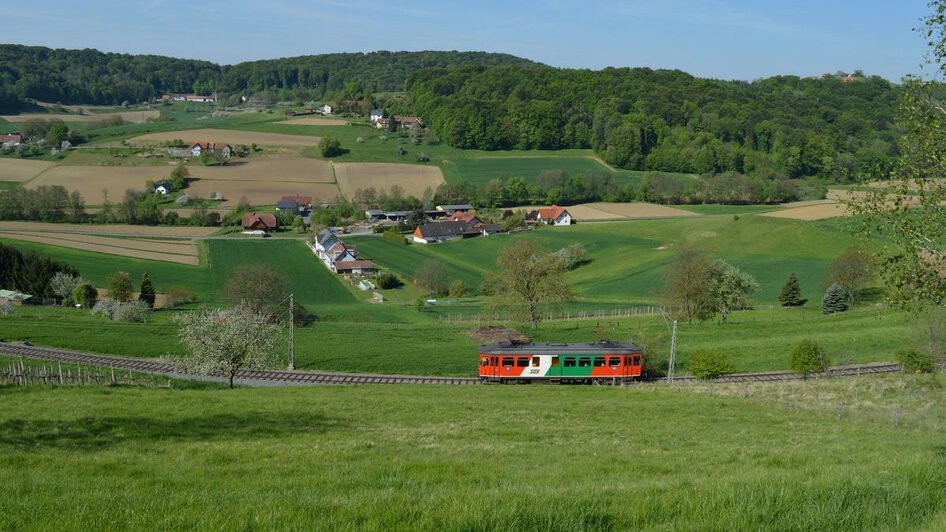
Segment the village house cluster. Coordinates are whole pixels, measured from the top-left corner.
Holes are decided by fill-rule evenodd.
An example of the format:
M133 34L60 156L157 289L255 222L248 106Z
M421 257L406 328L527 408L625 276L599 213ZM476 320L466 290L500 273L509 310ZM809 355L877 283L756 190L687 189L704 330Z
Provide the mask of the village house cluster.
M356 245L343 243L332 231L325 229L317 234L310 247L327 268L334 273L352 273L359 274L375 272L377 268L373 261L358 259L358 250Z

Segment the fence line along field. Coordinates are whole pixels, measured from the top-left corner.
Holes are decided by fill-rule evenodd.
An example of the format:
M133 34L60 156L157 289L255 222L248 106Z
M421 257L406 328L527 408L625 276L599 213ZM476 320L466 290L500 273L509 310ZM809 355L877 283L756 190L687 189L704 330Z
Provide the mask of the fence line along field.
M129 142L140 145L157 144L177 139L183 140L188 144L196 142L206 142L237 145L242 144L249 145L254 144L271 146L294 147L305 147L318 145L320 138L311 136L218 129L195 129L153 133L132 138Z
M378 192L388 192L394 184L402 188L404 196L411 195L420 198L428 187L432 191L436 190L437 186L445 182L440 168L432 166L385 163L339 163L334 166L338 187L343 196L350 198L354 197L355 192L360 189L374 188Z
M566 207L575 220L582 221L632 219L653 218L699 216L699 214L675 208L649 203L619 203L597 202Z
M52 167L56 164L51 162L27 160L7 158L0 158L0 181L17 182L26 182Z
M176 227L114 224L70 224L12 221L0 221L0 232L11 232L74 233L80 234L156 238L198 238L208 236L216 232L218 228L181 226Z
M84 114L31 113L15 115L4 115L0 117L9 122L17 123L38 120L60 120L64 122L93 122L104 121L116 116L121 118L124 122L133 123L143 123L160 116L160 112L156 110L148 110L146 111L131 111L108 113Z
M341 126L348 125L348 121L340 119L314 116L306 116L308 117L292 118L276 123L286 125L299 125L322 126Z
M56 246L128 257L193 265L199 265L199 258L196 244L192 242L127 239L115 237L108 237L60 233L25 232L21 233L7 232L0 232L0 240L22 240Z

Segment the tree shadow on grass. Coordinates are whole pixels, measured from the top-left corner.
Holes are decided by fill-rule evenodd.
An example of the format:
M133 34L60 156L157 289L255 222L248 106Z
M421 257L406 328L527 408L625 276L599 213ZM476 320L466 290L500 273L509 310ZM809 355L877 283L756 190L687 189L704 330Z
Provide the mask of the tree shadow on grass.
M168 419L159 419L141 416L131 417L88 417L72 420L35 420L15 419L0 423L0 448L7 447L26 449L35 448L78 449L96 450L118 444L142 441L154 442L167 441L189 442L198 441L229 441L233 440L271 438L302 434L319 434L346 429L347 422L312 413L266 415L261 413L244 414L224 414Z

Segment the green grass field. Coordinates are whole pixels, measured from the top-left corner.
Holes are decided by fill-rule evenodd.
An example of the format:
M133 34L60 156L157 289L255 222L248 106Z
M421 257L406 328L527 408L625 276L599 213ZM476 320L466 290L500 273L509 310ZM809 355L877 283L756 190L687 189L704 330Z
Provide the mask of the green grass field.
M653 386L605 389L586 387L321 387L296 389L179 390L111 388L0 389L0 529L162 529L581 530L683 529L692 530L840 530L889 529L940 530L946 527L946 455L943 451L943 379L900 378L826 382L812 397L794 386L716 388L709 393ZM899 405L905 411L898 426L888 414Z

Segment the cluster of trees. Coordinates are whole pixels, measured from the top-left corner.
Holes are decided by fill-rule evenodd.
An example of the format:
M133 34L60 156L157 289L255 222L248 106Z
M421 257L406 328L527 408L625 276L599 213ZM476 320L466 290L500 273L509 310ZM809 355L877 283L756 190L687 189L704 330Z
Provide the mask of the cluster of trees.
M28 294L38 298L47 299L52 299L56 297L54 289L53 278L60 273L78 277L78 271L65 263L33 253L24 253L14 247L0 243L0 287Z
M893 112L898 93L896 86L879 77L866 77L846 84L835 76L810 80L787 75L748 82L699 79L680 71L610 68L598 71L545 68L462 66L415 71L407 83L416 110L443 141L458 148L496 149L537 149L592 148L609 164L628 169L705 174L735 172L770 177L818 176L837 182L849 182L857 177L886 178L898 153L897 134L893 126Z
M825 277L820 286L825 291L822 301L822 309L825 314L831 314L844 311L855 304L858 298L875 276L875 260L871 254L858 247L850 247L830 264ZM782 306L802 306L808 301L802 298L800 284L797 276L793 271L781 288L778 298Z
M319 99L336 92L343 93L347 83L355 82L369 92L402 91L410 72L423 68L456 65L536 65L530 61L509 55L478 52L389 52L326 54L248 62L230 66L217 65L211 62L158 56L105 53L93 49L73 50L9 44L0 47L0 108L16 108L29 99L76 104L117 104L145 101L169 92L217 93L238 95L268 92L273 100Z

